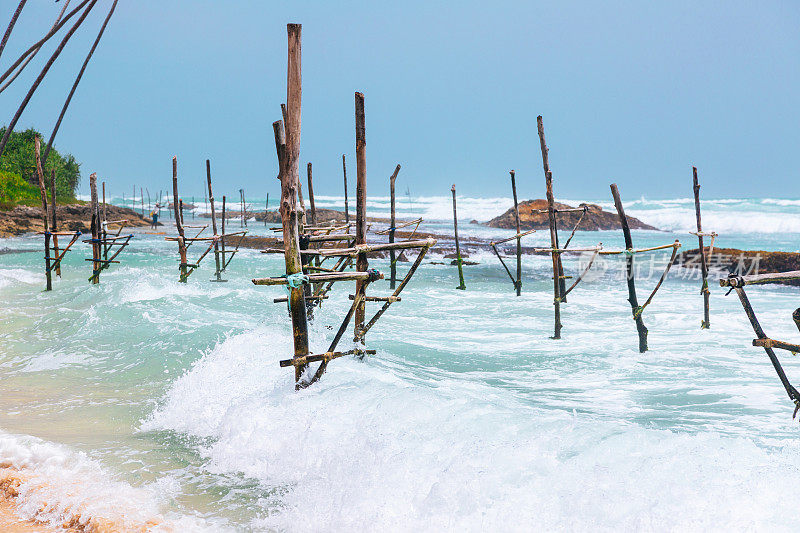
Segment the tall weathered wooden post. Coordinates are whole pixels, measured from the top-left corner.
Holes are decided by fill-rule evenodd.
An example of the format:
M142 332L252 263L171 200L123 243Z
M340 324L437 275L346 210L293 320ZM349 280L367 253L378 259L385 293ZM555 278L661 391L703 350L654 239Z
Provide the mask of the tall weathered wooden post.
M399 163L390 177L390 214L389 243L394 243L395 241L396 222L395 183L396 179L401 167ZM394 249L390 249L390 288L394 290L396 283L396 258Z
M695 204L696 215L697 233L699 244L699 250L701 261L701 272L702 278L701 293L703 294L704 312L704 319L701 325L702 330L710 328L710 292L708 286L708 273L707 260L705 251L701 218L700 201L699 193L700 187L698 180L697 168L693 166L693 189Z
M212 182L210 166L210 160L206 159L206 163L207 177L208 197L210 204L210 208L214 241L215 271L215 277L214 281L220 282L225 280L221 280L220 248L217 230L216 216L214 199L212 187Z
M355 139L357 174L356 207L356 218L355 245L366 245L366 148L365 125L364 94L355 92ZM365 318L365 290L367 284L359 279L356 283L355 296L360 302L355 311L355 337L360 339L362 345L365 339L360 334ZM368 268L367 252L363 251L358 253L356 260L356 271L361 272L366 272Z
M517 236L516 239L516 280L515 287L517 296L521 296L521 273L522 269L521 258L521 237L520 220L515 179L515 171L511 169L510 173L512 189L514 204L515 224Z
M454 236L456 252L456 262L458 270L459 280L459 285L456 289L462 290L466 290L463 273L463 262L460 250L460 246L458 234L457 219L456 189L455 184L454 183L451 188L453 206L454 228Z
M345 154L342 154L342 166L343 170L344 190L344 198L345 218L345 222L349 225L349 217L348 194L347 182L346 167L346 161Z
M289 279L289 307L293 329L294 349L294 358L306 357L309 353L307 317L303 283L293 282L299 277L303 277L299 238L299 225L297 205L297 194L299 183L299 169L302 85L301 74L301 24L288 24L287 98L285 120L285 137L286 141L281 174L281 200L280 209L283 226L284 253L287 279ZM295 381L299 382L306 365L297 364L295 368Z
M90 284L99 284L99 275L101 268L101 239L100 216L98 204L98 200L96 180L96 173L91 173L90 178L91 208L92 258L93 274L90 280Z
M46 291L52 290L52 282L50 252L50 242L51 234L49 230L49 225L48 220L49 216L47 202L46 188L44 180L40 150L41 148L38 134L35 139L35 156L36 170L40 189L42 209L42 217L44 229L45 256L46 270Z
M647 337L648 331L643 322L641 315L641 309L639 305L635 287L634 252L631 234L629 226L616 184L611 184L611 190L615 206L619 216L625 241L626 253L626 275L628 288L629 298L628 298L636 324L639 340L639 350L641 354L648 350Z
M552 172L549 163L549 150L546 144L543 126L542 116L537 116L537 127L540 140L540 146L542 154L543 164L546 180L550 180L551 193L552 191ZM556 252L556 258L558 266L559 290L562 303L566 303L566 287L561 257L560 253ZM552 246L555 250L559 250L559 245L557 229L556 211L553 200L548 200L548 217L552 213L552 226L551 233L554 233L553 237L555 241Z
M59 253L57 215L56 173L55 169L52 169L50 177L51 193L51 203L50 207L51 215L51 223L54 256L58 259ZM56 275L60 277L61 275L60 261L57 261L54 269Z
M176 227L178 234L178 244L180 260L180 282L187 282L187 269L188 265L186 244L184 238L185 237L183 225L183 214L182 203L179 199L178 190L177 158L175 155L172 160L173 188L173 202Z
M312 226L316 225L316 214L314 194L313 190L312 167L312 163L308 161L307 166L307 172L308 190L310 206L311 213L310 222Z

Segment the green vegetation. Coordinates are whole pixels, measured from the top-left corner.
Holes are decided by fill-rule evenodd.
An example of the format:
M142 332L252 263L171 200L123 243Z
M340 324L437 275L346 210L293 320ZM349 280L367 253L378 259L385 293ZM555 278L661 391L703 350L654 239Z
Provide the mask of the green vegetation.
M34 142L37 135L42 136L33 128L20 132L13 132L0 159L0 203L4 209L17 204L38 205L40 195L36 174ZM79 164L71 154L60 155L56 149L52 148L44 165L45 181L49 190L50 174L54 168L56 175L56 190L59 203L72 203L76 201L75 194L81 178ZM46 149L46 140L42 137L42 152ZM6 128L0 129L0 139L5 134Z

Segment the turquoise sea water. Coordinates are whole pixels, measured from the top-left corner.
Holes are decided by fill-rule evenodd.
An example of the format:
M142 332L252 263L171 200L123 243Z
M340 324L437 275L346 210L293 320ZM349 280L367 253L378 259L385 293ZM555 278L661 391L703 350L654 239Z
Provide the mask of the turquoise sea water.
M368 335L367 344L378 352L361 363L346 357L332 362L321 384L295 393L291 371L277 366L292 353L286 305L271 303L283 289L252 286L250 278L281 274L283 258L242 249L225 274L227 283L211 283L213 257L184 284L177 282L177 246L143 228L97 286L89 286L88 245L76 244L51 292L43 292L41 236L0 239L0 387L0 462L23 470L39 481L23 498L32 514L47 500L52 518L69 508L124 521L156 518L184 530L531 530L798 529L800 522L791 493L800 467L799 424L791 420L792 407L762 350L751 346L753 334L737 299L711 282L712 330L701 330L702 303L696 274L676 267L643 317L650 331L650 351L640 355L618 259L597 264L596 274L575 290L562 308L563 340L552 341L552 280L547 256L523 258L523 295L517 298L501 266L489 252L473 250L465 274L468 291L456 291L457 272L434 251L402 295ZM716 246L800 252L800 200L705 200L704 227L720 233ZM691 200L641 200L626 204L629 213L667 232L633 232L636 246L668 244L678 237L686 248L696 248ZM747 290L767 334L790 343L800 338L790 313L800 305L798 287L767 286ZM489 218L509 207L509 199L460 199L460 232L466 237L497 238L513 233L468 223ZM350 286L341 285L317 314L311 328L312 350L324 350L349 305ZM405 199L401 215L426 217L425 230L450 233L448 197ZM641 261L640 295L645 297L664 268L665 253ZM619 232L577 232L574 246L622 247ZM788 353L781 355L790 378L800 383L800 366ZM370 202L370 215L384 215L388 204L380 198ZM548 245L546 231L525 238L528 245ZM389 294L388 280L373 284L373 294ZM339 207L342 199L322 197L319 207ZM566 260L568 275L578 272L580 260ZM248 230L264 235L265 227L251 220ZM370 264L388 273L386 260Z

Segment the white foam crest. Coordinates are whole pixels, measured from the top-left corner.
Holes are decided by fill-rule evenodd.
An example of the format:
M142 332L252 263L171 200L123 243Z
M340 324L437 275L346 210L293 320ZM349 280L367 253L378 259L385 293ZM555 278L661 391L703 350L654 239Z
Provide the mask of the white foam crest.
M360 363L348 358L338 360L322 382L301 392L294 392L290 370L278 368L277 360L290 352L291 343L286 330L261 329L224 340L172 386L163 404L141 427L146 430L172 430L212 439L200 452L209 460L208 468L217 473L240 472L276 490L268 514L252 525L297 531L392 530L408 531L565 529L570 530L638 530L763 529L800 527L792 499L784 497L793 492L795 475L800 469L797 446L775 452L759 447L749 439L724 437L714 433L684 434L640 427L623 421L571 415L564 410L536 408L500 390L439 371L434 379L408 379L386 354L376 356L385 360Z
M17 284L29 284L44 283L44 276L29 270L17 268L0 268L0 289Z
M0 496L11 500L19 514L24 518L58 527L66 525L88 531L176 531L205 531L200 520L188 516L171 520L161 514L158 507L158 494L150 490L134 487L124 482L116 480L96 462L83 453L30 436L11 435L0 430Z

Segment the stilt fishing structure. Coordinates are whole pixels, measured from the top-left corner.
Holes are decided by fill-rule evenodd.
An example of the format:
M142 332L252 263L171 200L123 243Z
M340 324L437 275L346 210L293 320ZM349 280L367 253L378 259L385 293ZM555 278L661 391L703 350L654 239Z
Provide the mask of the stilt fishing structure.
M460 250L460 246L458 233L457 212L456 189L455 183L451 187L453 207L454 229L454 237L456 253L455 261L458 269L459 284L455 289L462 290L466 290L463 273L463 262Z
M59 278L61 274L60 266L62 259L81 235L81 231L67 232L57 232L55 170L51 171L50 182L51 198L49 207L40 152L40 140L38 135L35 139L35 153L36 169L41 197L45 257L46 292L52 290L52 275L54 271ZM71 237L70 241L63 250L59 250L58 236Z
M800 280L800 271L790 271L786 272L748 275L744 276L736 274L731 274L726 278L720 280L720 286L729 288L728 294L733 290L735 290L757 338L752 341L753 346L758 346L764 349L790 399L795 405L793 416L794 419L800 409L800 393L789 381L773 349L779 349L788 351L795 355L800 354L800 345L774 340L768 337L762 328L750 303L744 288L747 285L765 284L793 280ZM793 312L792 317L795 324L800 331L800 307Z
M700 188L698 181L697 168L693 166L693 190L695 205L697 227L697 231L691 233L697 236L699 242L698 246L701 264L701 274L702 280L701 289L701 293L703 297L704 313L704 318L701 324L701 329L706 329L710 328L710 293L708 285L708 263L713 253L714 243L717 233L713 232L709 233L703 232L701 219L700 200L699 194ZM704 245L704 237L707 236L711 239L708 253L706 253Z
M666 278L671 267L675 260L677 252L681 245L677 238L672 244L642 249L634 249L629 225L616 183L610 185L615 206L619 216L625 242L625 251L602 251L600 255L617 255L624 254L626 258L626 277L629 297L628 298L636 325L639 339L639 350L641 354L648 350L647 336L648 331L642 319L642 314L644 310L652 301L656 293ZM635 285L634 255L638 254L660 250L672 248L672 253L664 271L656 285L643 305L639 306Z
M247 231L236 232L226 235L224 232L224 208L223 212L222 234L217 233L217 227L215 203L212 186L212 181L210 165L210 160L206 159L208 198L212 222L212 245L214 250L215 262L215 278L210 281L223 282L228 281L221 278L221 273L226 269L239 247ZM234 249L229 257L225 258L224 239L226 237L233 237L238 236L239 238Z
M553 175L549 161L549 150L547 146L544 133L542 115L537 118L537 126L545 178L547 209L530 211L534 213L547 213L551 246L547 248L534 248L534 252L545 252L551 254L553 277L554 331L553 339L560 339L563 326L561 322L561 303L567 303L567 295L578 286L592 266L597 256L602 249L602 242L595 247L579 249L568 248L589 207L585 206L579 208L561 209L556 209L553 188ZM588 253L593 253L586 266L571 285L567 288L562 261L562 255L566 253ZM559 241L558 230L558 213L582 212L562 248ZM517 210L517 235L501 242L506 242L515 238L519 240L522 236L529 234L533 230L520 233ZM515 175L512 170L512 187L516 206ZM518 279L522 280L520 273L521 267L518 255ZM513 279L510 272L506 266L506 270Z
M522 284L521 277L521 273L522 269L521 260L522 249L521 244L521 237L536 232L533 229L525 232L521 232L520 225L520 220L515 179L515 171L511 169L510 173L514 206L516 235L499 241L494 241L490 243L495 254L511 280L515 288L517 296L521 296L521 288ZM516 278L511 272L497 248L497 244L502 244L516 239Z
M390 244L395 242L396 231L413 225L414 227L410 235L407 239L411 240L418 229L422 221L421 217L398 224L396 220L396 201L395 184L397 176L401 168L401 164L398 164L389 179L390 183L390 227L380 231L374 232L378 235L388 235ZM398 256L393 249L390 249L390 288L394 289L396 285L397 277L396 265L398 261L407 261L402 250Z
M226 237L240 236L236 249L247 231L240 231L224 235L224 207L223 211L223 235L216 234L216 223L211 182L210 161L206 160L207 176L207 183L212 203L212 226L213 236L201 236L208 226L207 224L198 226L189 226L184 224L183 215L183 204L179 197L178 190L177 157L175 155L172 160L173 180L173 202L176 228L178 237L166 237L165 240L178 242L180 282L186 282L188 278L200 265L202 261L213 248L215 252L215 281L221 281L220 274L227 266L232 258L233 254L226 260L223 252L221 262L219 244ZM209 244L194 263L189 263L187 251L196 242L205 242ZM185 229L197 230L193 237L186 237Z
M92 244L92 259L85 259L92 262L93 267L91 276L88 281L92 284L100 284L100 273L114 263L120 263L115 259L128 245L134 234L120 235L122 225L116 235L109 236L106 229L109 223L102 221L97 191L96 173L91 173L90 178L91 206L91 228L92 238L83 242ZM113 254L109 257L107 253L113 249ZM123 223L126 221L117 221L117 223Z
M355 127L357 174L356 221L355 235L341 235L346 238L331 240L330 228L324 228L327 234L315 235L319 227L308 225L301 229L301 216L299 208L299 168L301 117L301 25L291 23L287 26L288 42L287 95L283 121L273 123L281 184L280 210L282 225L285 266L285 276L253 279L254 285L284 285L288 291L287 302L293 330L294 354L291 359L280 361L280 367L294 367L296 388L303 388L319 380L331 360L347 355L362 356L376 352L364 349L365 335L392 303L400 301L399 295L408 283L428 250L436 241L431 239L380 244L367 244L366 197L366 147L364 95L355 92ZM319 354L309 354L308 311L305 288L310 284L330 285L339 281L355 281L355 294L350 295L352 303L326 352ZM384 276L380 272L369 268L367 252L418 249L420 253L409 271L389 297L369 297L366 292L369 285ZM353 319L355 348L345 351L335 351L346 330ZM310 259L313 255L320 258L338 258L337 266L329 269L312 265ZM366 322L365 303L368 302L383 302L383 306ZM324 242L346 241L347 248L322 248ZM313 374L303 381L304 374L311 362L321 362ZM344 266L355 257L356 271L344 272ZM309 242L319 243L320 249L308 250Z

